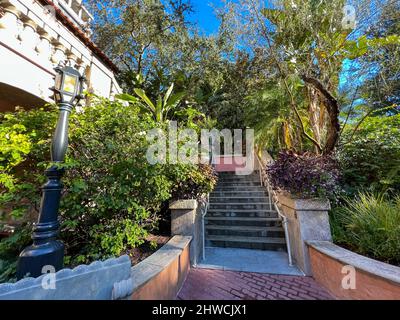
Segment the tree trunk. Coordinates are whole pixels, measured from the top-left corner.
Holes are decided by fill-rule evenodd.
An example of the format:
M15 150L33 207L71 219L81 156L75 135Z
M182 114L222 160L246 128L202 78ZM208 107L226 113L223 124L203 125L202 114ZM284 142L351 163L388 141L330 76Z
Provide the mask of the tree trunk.
M320 103L319 94L317 90L310 86L307 86L306 90L309 98L309 106L308 110L311 126L314 136L315 140L317 141L320 146L321 144L321 139L322 141L321 134L322 128L320 125ZM315 146L315 150L317 154L319 153L319 149Z
M325 100L325 104L329 117L327 132L327 137L324 149L323 150L323 154L328 154L333 152L337 144L339 139L340 129L339 115L340 111L339 104L337 100L325 87L320 81L314 78L303 75L301 77L304 82L313 86L321 95Z

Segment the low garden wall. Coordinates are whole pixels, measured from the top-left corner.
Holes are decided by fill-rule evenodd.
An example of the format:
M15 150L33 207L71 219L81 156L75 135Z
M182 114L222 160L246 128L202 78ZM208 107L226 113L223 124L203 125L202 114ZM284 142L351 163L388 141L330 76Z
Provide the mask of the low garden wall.
M177 235L155 253L135 266L131 267L131 261L127 255L101 262L97 261L89 265L82 265L72 269L64 269L52 274L45 274L37 278L26 278L14 283L0 284L0 300L102 300L133 299L137 300L152 299L175 299L190 269L190 245L192 237Z
M152 255L132 268L131 277L133 281L133 292L128 299L137 300L171 300L175 299L180 289L183 284L190 269L190 243L192 238L187 236L174 236L168 243Z
M374 300L400 300L400 268L365 257L340 247L328 241L307 241L308 245L312 274L316 281L326 288L333 296L339 299ZM351 272L348 266L354 268L355 274L354 283L351 283Z
M127 255L114 259L110 259L103 262L97 261L89 265L82 265L72 269L64 269L52 274L45 274L37 278L26 278L14 283L10 283L0 284L0 300L111 300L114 284L130 279L131 273L131 261Z

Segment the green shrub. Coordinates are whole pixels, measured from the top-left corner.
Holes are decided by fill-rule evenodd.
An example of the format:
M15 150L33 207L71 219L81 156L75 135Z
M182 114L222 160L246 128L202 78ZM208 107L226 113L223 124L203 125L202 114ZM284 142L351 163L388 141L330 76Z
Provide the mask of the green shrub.
M9 215L17 220L31 212L36 210L39 204L39 187L44 181L43 171L50 156L50 145L51 137L57 120L57 110L52 106L45 106L47 107L32 110L28 112L21 109L14 113L10 113L0 114L0 208L7 208L12 209Z
M399 115L388 117L375 117L367 118L355 133L352 139L350 139L354 130L353 126L348 127L343 136L343 144L339 151L339 158L347 188L348 193L352 195L357 193L359 189L374 191L380 191L391 190L395 193L400 191L400 113Z
M217 181L217 176L215 170L209 165L200 164L197 166L187 166L179 165L174 168L175 175L173 180L177 182L172 192L172 199L197 199L206 194L210 193L213 189Z
M393 200L388 199L387 196L379 195L374 195L370 193L361 193L356 199L347 199L345 206L337 208L331 213L331 220L332 230L335 242L351 249L352 250L375 259L394 264L400 264L400 195Z
M65 263L70 266L119 255L128 250L143 244L148 233L157 229L160 209L165 202L173 197L199 197L212 190L216 178L208 166L187 165L149 164L146 158L148 144L145 132L156 127L164 129L165 124L156 123L149 115L140 114L138 107L134 105L127 107L120 103L101 99L79 113L73 113L70 120L69 147L65 164L66 171L63 181L65 187L60 209L61 237L65 244L66 252ZM2 160L1 165L8 166L7 173L13 181L13 186L2 184L0 188L0 208L5 208L5 212L19 212L15 219L20 224L13 237L1 241L0 250L0 272L11 278L15 269L15 260L21 249L32 241L23 234L30 234L32 223L37 219L40 197L40 187L45 181L43 171L49 164L49 152L50 142L58 112L52 106L45 109L12 113L7 114L1 119L0 132L6 132L18 129L20 134L29 147L20 151L20 156ZM15 127L15 123L22 127Z
M30 227L19 227L19 229L11 236L0 241L0 283L9 281L10 282L16 281L16 270L17 258L26 245L31 242L31 232Z

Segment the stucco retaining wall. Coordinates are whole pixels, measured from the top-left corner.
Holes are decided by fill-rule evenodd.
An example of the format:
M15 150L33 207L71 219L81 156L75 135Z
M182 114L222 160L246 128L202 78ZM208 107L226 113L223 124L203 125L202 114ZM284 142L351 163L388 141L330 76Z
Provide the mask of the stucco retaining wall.
M330 241L332 240L329 222L329 218L328 213L330 209L330 204L328 200L306 199L295 199L281 193L278 196L279 206L283 215L287 218L288 224L288 230L292 257L297 266L307 275L312 275L310 263L310 259L306 243L306 241L318 240L325 241Z
M186 200L178 200L171 202L169 207L171 211L171 236L178 235L193 237L190 246L190 261L192 265L196 265L199 261L201 257L203 248L203 239L202 216L205 205L205 203L201 203L194 199L190 199Z
M354 300L400 300L400 268L395 266L374 260L347 250L327 241L308 241L308 247L312 271L312 274L316 281L326 288L333 296L339 299ZM355 288L352 289L348 282L350 274L348 268L342 269L346 266L350 266L354 268L355 272ZM348 289L344 288L342 284L343 280Z
M187 236L174 236L168 243L152 255L132 268L131 275L133 282L133 292L129 299L136 300L174 300L183 284L190 269L190 243L192 238Z

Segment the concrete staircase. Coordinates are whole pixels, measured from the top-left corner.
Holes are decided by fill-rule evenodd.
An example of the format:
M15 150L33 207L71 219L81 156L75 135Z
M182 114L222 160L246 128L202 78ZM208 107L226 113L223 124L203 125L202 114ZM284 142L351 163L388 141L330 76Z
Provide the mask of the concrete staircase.
M210 203L208 212L205 218L206 247L229 247L281 251L285 251L286 249L284 230L277 213L269 202L269 198L266 190L261 185L259 174L256 172L251 175L245 176L241 176L237 175L233 172L222 172L218 174L219 180L215 190L210 195Z

